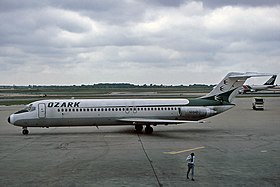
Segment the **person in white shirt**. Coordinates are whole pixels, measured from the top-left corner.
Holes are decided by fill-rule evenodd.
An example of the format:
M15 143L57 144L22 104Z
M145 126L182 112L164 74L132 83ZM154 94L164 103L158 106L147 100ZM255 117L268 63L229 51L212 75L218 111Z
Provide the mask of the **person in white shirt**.
M188 165L187 178L188 180L189 178L189 174L191 170L192 172L191 171L192 179L190 180L194 181L194 168L195 158L194 153L191 153L186 159Z

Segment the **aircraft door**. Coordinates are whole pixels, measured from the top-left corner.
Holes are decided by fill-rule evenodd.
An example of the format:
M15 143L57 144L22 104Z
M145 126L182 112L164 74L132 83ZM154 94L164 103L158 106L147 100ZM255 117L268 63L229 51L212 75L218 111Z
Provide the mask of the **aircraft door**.
M41 118L45 118L46 116L46 105L44 103L40 103L38 106L38 117Z

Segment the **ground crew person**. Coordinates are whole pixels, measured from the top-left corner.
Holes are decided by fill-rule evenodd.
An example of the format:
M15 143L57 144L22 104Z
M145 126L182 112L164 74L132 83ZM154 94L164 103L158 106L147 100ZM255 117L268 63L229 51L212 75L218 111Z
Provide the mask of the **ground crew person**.
M190 180L194 181L194 168L195 158L194 153L191 153L186 159L188 165L187 178L188 180L189 178L189 174L191 169L192 170L191 175L192 175L192 179Z

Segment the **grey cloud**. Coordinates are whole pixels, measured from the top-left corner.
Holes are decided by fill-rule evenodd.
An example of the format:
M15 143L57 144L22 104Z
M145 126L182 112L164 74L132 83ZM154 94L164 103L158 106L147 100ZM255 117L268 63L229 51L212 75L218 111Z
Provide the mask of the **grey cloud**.
M273 71L279 67L280 41L279 35L280 31L279 18L280 6L257 6L252 3L248 6L224 6L222 1L214 1L209 6L197 1L99 1L53 1L30 2L16 4L12 1L1 1L1 8L6 10L0 12L0 77L3 84L71 84L105 82L120 82L178 84L195 83L206 81L212 84L216 76L222 76L229 71ZM204 76L199 79L192 78L200 74ZM34 80L30 74L39 78ZM168 79L164 76L168 74ZM10 77L13 72L14 76Z
M33 0L26 0L22 1L14 0L1 0L0 3L0 8L1 12L9 12L19 10L25 10L37 8L43 7L47 5L48 4L48 0L43 0L39 1Z
M150 4L156 5L159 6L157 5L172 7L177 7L186 2L186 0L144 0L145 3Z
M277 0L242 0L222 0L200 0L202 1L204 6L206 7L213 8L217 8L225 6L250 6L254 7L259 6L272 6L279 5L279 1Z

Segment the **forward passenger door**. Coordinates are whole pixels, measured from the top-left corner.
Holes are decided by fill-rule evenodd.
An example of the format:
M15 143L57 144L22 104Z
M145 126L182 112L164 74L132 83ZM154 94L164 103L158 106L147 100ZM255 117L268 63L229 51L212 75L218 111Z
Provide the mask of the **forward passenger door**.
M45 118L46 116L46 105L43 103L39 103L38 108L38 117L41 118Z

